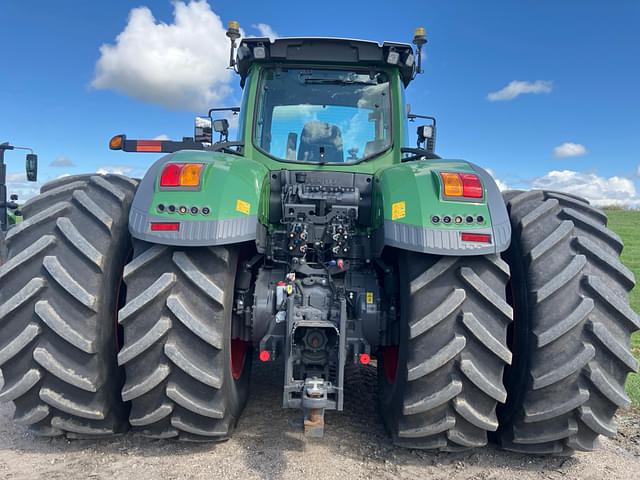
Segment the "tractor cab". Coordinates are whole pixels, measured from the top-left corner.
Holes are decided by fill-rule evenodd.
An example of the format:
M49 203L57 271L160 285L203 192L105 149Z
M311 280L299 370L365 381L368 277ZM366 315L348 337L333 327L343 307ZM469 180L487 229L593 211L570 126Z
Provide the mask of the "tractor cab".
M236 41L239 37L237 25L231 21L227 35L231 40L230 67L238 73L244 93L242 107L212 108L206 117L196 116L194 136L183 138L181 142L154 140L127 140L123 134L113 138L110 147L127 151L172 153L181 150L206 150L240 154L258 160L272 168L284 168L283 162L332 167L375 161L370 170L374 171L383 166L417 158L438 158L433 151L435 136L435 118L408 113L403 91L421 70L420 61L421 46L426 42L423 29L417 29L413 42L418 46L417 53L409 43L385 42L381 44L370 41L335 38L288 38L272 40L265 38L244 38L236 49ZM228 142L228 120L212 117L226 110L238 116L237 142ZM428 119L430 124L418 127L418 149L410 149L407 122L418 118ZM221 135L214 139L213 131Z

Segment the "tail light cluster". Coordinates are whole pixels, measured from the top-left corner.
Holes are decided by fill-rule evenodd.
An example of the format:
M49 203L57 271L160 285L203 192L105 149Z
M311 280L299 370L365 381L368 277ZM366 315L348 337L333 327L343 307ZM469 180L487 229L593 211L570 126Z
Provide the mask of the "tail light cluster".
M160 179L160 187L200 187L201 176L204 165L203 163L168 163L163 168Z
M447 197L461 197L477 199L483 198L483 187L481 182L477 175L466 173L440 172L443 188L443 194Z

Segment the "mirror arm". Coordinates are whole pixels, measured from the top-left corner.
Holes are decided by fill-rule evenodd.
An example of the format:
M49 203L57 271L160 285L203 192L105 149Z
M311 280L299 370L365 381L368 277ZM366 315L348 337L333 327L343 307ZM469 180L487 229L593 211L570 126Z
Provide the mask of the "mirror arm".
M6 166L4 162L4 154L5 150L14 149L6 142L0 145L0 231L6 231L8 227L8 221L6 201L7 192L6 187Z
M230 111L235 115L239 113L240 111L240 107L221 107L219 108L213 108L209 109L208 114L209 117L211 117L212 113L218 111Z
M436 125L436 118L432 116L428 116L410 113L409 114L408 112L407 117L410 121L412 121L416 118L422 118L430 120L433 122L434 128Z

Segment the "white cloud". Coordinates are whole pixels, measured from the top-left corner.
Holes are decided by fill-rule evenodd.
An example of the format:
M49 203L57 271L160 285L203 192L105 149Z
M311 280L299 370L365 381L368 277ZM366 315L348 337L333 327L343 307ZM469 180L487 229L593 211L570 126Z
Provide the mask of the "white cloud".
M512 100L521 94L530 93L538 94L541 93L550 93L552 89L552 82L548 81L538 80L534 82L520 81L513 80L507 86L496 92L489 93L486 98L490 101Z
M168 136L169 135L164 134L161 134L153 138L153 140L161 140L168 141L172 139Z
M230 47L225 28L220 18L204 0L185 2L179 1L174 2L174 22L169 24L157 22L149 8L139 7L131 10L126 28L116 37L115 44L103 44L100 48L100 57L96 64L95 76L90 85L97 89L110 89L146 103L161 105L173 110L204 111L228 95L231 90L229 85L233 80L232 70L227 69Z
M6 175L6 179L7 183L14 183L25 182L27 181L26 177L26 173L11 173Z
M488 168L484 169L489 173L496 183L500 191L504 191L509 189L506 183L500 180L496 177L495 173L492 169Z
M583 145L575 143L570 142L566 142L554 148L554 158L563 158L583 155L587 153L587 149Z
M62 157L57 157L55 160L50 163L50 166L55 167L73 167L74 165L72 161L69 158L60 156Z
M273 41L274 39L279 37L278 33L274 31L270 25L262 23L258 23L260 24L255 24L251 27L257 29L260 33L261 36L266 37Z
M129 175L136 169L130 166L114 165L116 166L101 166L97 169L96 173L103 175L110 174Z
M535 178L531 184L533 188L561 191L584 197L590 201L593 205L602 206L617 204L635 207L640 206L640 196L636 190L633 181L627 178L616 176L608 178L599 176L594 173L584 173L567 170L558 171L554 169L543 176Z
M6 176L7 184L7 191L8 195L13 194L17 194L19 198L18 202L22 203L38 194L40 189L41 183L37 182L28 182L25 173L11 173Z

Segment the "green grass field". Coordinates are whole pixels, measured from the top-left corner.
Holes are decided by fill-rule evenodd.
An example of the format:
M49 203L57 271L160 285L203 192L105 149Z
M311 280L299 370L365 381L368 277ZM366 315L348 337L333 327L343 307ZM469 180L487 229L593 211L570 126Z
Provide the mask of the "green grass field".
M622 239L624 243L624 249L621 258L624 264L633 271L637 283L640 283L640 211L608 210L606 213L609 219L609 228L616 232ZM635 408L640 408L640 374L630 374L627 380L626 389L628 394L631 398ZM637 284L630 294L630 302L631 306L636 312L640 312L640 288ZM631 346L632 352L636 358L640 359L640 331L632 335Z

